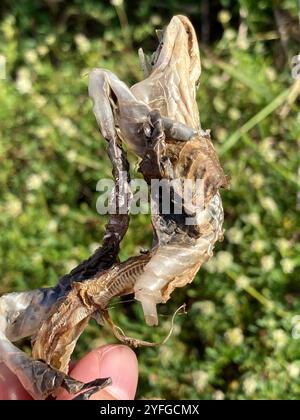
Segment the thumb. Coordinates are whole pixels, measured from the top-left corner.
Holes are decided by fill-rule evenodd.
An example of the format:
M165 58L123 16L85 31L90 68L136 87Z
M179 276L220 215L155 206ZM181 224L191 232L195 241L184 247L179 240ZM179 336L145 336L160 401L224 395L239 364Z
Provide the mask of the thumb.
M112 379L112 385L92 395L90 399L99 400L134 399L136 391L138 379L138 365L136 355L129 347L122 345L107 345L93 350L81 359L71 371L70 376L76 379L84 382L88 382L95 379L109 377ZM72 399L73 397L65 391L61 391L58 395L58 399Z

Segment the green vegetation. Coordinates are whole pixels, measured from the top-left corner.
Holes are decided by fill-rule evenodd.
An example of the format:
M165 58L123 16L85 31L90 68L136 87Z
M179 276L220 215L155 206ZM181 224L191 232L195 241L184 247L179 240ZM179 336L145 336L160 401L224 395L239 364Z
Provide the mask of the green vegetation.
M190 16L202 41L202 57L203 71L198 98L203 128L210 128L226 172L231 178L231 190L222 192L226 214L224 242L217 245L215 257L201 270L193 284L184 289L175 291L172 300L160 308L160 326L156 328L146 327L138 302L116 303L111 310L114 319L129 335L157 341L165 337L173 313L183 302L187 302L188 314L177 317L174 334L167 344L157 349L140 349L138 353L141 375L138 397L225 399L299 399L300 392L300 332L295 323L300 312L300 153L300 110L298 98L300 83L291 77L291 58L299 52L299 31L296 2L292 0L272 1L264 0L164 1L164 6L153 0L131 1L62 0L41 2L36 0L18 1L0 2L0 53L6 57L6 80L0 80L0 293L25 290L55 284L58 278L90 254L101 241L105 220L96 213L96 183L101 177L110 176L110 163L105 154L105 144L98 131L87 92L87 74L92 67L109 68L130 85L142 77L138 62L137 49L142 43L146 51L155 49L154 28L163 26L173 14L182 13ZM132 216L132 224L122 248L122 259L132 255L150 243L151 229L148 216ZM91 348L114 340L108 328L101 329L92 322L77 345L76 358ZM24 341L23 348L29 348L29 341Z

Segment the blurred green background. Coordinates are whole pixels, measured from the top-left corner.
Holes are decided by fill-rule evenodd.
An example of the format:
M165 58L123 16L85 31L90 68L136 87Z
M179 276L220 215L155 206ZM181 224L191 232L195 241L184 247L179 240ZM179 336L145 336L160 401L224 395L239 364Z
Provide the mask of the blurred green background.
M300 40L297 1L204 0L126 1L77 0L5 1L0 4L0 54L6 58L6 78L0 81L0 293L25 290L55 284L58 278L88 256L101 243L105 219L97 214L95 204L97 199L96 184L100 178L110 176L110 163L105 154L105 143L98 131L87 92L87 75L92 67L108 68L130 85L142 77L137 55L139 45L149 52L156 48L154 29L164 26L173 14L187 14L194 23L200 43L203 69L198 98L202 126L210 129L226 173L231 176L231 190L222 192L225 211L225 240L217 246L215 257L201 269L193 284L181 290L176 290L168 304L160 306L160 325L156 328L146 327L138 302L114 303L111 312L114 320L130 335L149 340L160 341L169 329L171 316L176 308L186 301L189 314L177 317L174 334L167 344L155 349L139 349L140 375L138 398L207 399L298 399L300 394L300 323L297 317L300 313L300 158L300 130L299 83L292 76L292 57L300 52ZM122 247L122 259L139 252L139 248L150 246L151 230L148 215L132 216L131 226ZM77 345L75 356L79 357L90 348L115 340L109 330L91 323ZM30 347L29 339L21 343L26 350Z

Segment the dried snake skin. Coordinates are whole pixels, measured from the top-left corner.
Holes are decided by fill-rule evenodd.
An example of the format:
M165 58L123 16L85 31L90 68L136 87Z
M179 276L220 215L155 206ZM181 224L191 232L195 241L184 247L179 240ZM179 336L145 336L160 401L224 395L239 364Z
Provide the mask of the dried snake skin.
M183 217L178 221L175 216L165 216L156 217L153 221L157 236L161 239L161 244L154 255L146 266L143 274L137 281L134 288L136 299L140 300L143 305L146 321L150 326L158 323L155 305L168 300L173 290L177 287L181 287L192 281L200 267L212 254L214 245L217 240L222 238L223 211L221 198L218 191L221 186L226 186L227 182L208 133L201 131L198 109L196 101L196 91L201 71L199 51L196 35L191 23L185 16L175 16L167 27L158 49L160 52L151 69L148 69L149 75L145 80L133 86L131 90L138 99L143 101L153 108L158 109L161 115L185 124L196 130L199 134L186 143L174 142L172 138L166 138L166 150L163 158L169 158L172 164L174 178L183 180L188 179L195 181L202 178L204 185L204 196L205 208L198 215L198 220L196 226L187 226ZM170 221L174 222L172 228L173 233L166 236L160 234Z
M153 228L154 244L149 251L120 263L118 259L120 243L127 231L129 222L129 204L124 212L110 215L102 245L92 256L59 280L57 286L25 292L8 294L0 297L0 358L18 377L23 385L34 398L45 398L58 388L63 387L74 394L89 387L96 390L108 384L108 378L86 384L74 380L67 375L69 361L78 338L92 317L102 324L105 319L109 321L107 310L110 301L113 297L134 293L137 300L141 302L147 324L155 326L158 322L156 305L167 301L175 288L184 286L192 281L203 263L212 256L214 245L223 235L223 209L219 189L226 186L227 182L208 132L201 129L196 97L201 68L197 38L191 22L185 16L174 16L164 31L157 49L149 60L140 50L140 57L145 73L145 79L129 88L108 70L92 69L90 76L89 93L93 100L96 119L102 134L108 142L108 151L112 164L114 177L118 185L122 173L126 173L129 181L129 165L122 147L123 143L141 158L140 171L150 186L153 179L171 181L175 180L195 182L200 179L203 184L203 207L193 215L198 191L194 187L191 203L184 201L184 211L182 215L157 213L151 215ZM31 335L33 347L31 358L11 343ZM197 218L193 225L186 221L192 216ZM115 188L116 200L120 195L122 190ZM88 391L83 395L87 398L92 392Z

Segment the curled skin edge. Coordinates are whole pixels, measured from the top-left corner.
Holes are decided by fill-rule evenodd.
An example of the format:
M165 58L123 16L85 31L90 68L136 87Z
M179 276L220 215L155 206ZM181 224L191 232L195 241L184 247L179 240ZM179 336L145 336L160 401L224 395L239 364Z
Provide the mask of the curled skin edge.
M132 346L136 348L141 346L150 347L156 347L164 344L168 341L172 334L174 329L176 315L177 316L181 310L183 314L187 314L186 309L186 304L183 304L176 310L172 316L171 321L171 326L169 331L165 338L160 342L156 343L142 340L131 337L128 337L120 327L114 324L109 315L107 311L103 313L104 317L108 323L114 334L117 339L124 343Z

